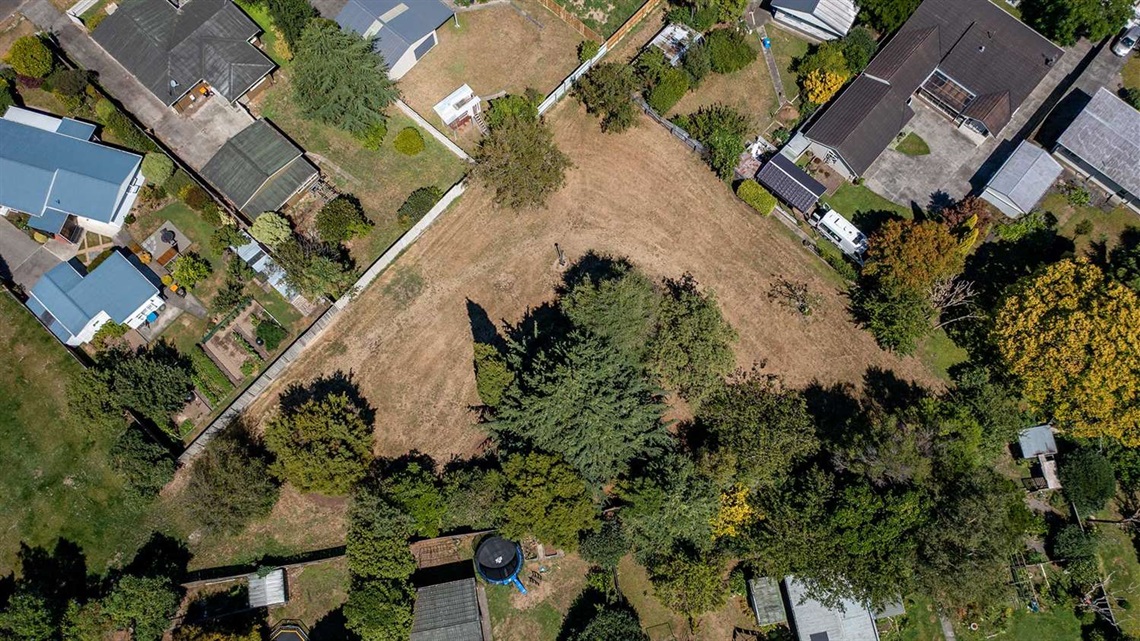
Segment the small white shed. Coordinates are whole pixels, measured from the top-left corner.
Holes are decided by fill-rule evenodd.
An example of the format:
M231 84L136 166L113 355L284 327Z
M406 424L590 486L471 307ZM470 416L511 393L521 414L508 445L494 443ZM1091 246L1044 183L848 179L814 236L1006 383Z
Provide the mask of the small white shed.
M464 84L434 106L434 110L440 117L446 125L453 129L457 129L463 126L481 112L481 99L468 85Z
M248 575L249 603L251 608L267 607L287 603L285 570L281 568L276 568L263 575L258 573Z
M1031 211L1039 202L1062 174L1062 166L1044 150L1024 140L988 182L981 197L1012 218L1017 218Z
M684 24L674 23L666 26L654 37L649 46L658 48L664 55L667 61L674 67L680 63L686 50L693 45L701 41L703 37L699 32Z

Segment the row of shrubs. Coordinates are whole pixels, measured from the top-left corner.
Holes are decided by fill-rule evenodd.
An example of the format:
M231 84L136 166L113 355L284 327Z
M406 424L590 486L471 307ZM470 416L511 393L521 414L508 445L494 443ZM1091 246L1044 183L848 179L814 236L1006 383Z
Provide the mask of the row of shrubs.
M661 51L655 48L647 51L639 57L637 65L639 76L643 82L647 101L658 113L665 114L673 108L690 89L697 87L711 73L728 74L744 69L756 59L757 53L742 32L733 28L724 28L712 31L700 42L689 47L678 67L671 66Z

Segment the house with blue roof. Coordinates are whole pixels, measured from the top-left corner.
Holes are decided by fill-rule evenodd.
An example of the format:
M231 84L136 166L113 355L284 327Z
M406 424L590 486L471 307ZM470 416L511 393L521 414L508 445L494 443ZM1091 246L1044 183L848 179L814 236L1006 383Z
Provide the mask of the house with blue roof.
M429 51L438 43L436 30L454 15L450 8L438 0L348 0L335 16L336 22L343 28L360 34L367 39L374 39L374 49L382 55L389 69L389 77L394 80L401 78Z
M62 263L44 274L31 290L26 305L39 320L63 343L70 346L78 346L90 341L101 326L108 322L124 324L134 329L155 318L164 304L160 291L160 284L154 282L155 275L146 268L134 262L121 252L115 251L89 273L73 261Z
M145 180L141 172L142 156L94 142L95 125L68 118L60 118L16 107L9 107L0 120L0 216L15 211L29 215L28 225L37 231L75 242L85 230L112 237L122 226Z

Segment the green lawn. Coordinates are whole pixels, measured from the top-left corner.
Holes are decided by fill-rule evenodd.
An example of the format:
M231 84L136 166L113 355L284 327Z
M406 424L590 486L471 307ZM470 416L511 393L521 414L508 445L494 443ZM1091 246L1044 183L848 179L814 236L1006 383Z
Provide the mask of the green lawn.
M961 626L956 627L956 636L961 641L982 641L986 639L997 638L1010 641L1073 641L1081 639L1081 625L1072 609L1049 610L1037 613L1030 612L1023 608L1017 608L1012 615L1005 630L996 630L984 625L976 631L970 631Z
M1019 19L1021 19L1020 9L1007 2L1004 0L992 0L992 2L1006 11Z
M771 50L780 69L781 79L787 99L792 100L799 94L798 77L792 69L793 62L807 53L810 43L787 31L776 26L766 29L771 42Z
M909 132L895 148L899 152L912 157L930 155L930 149L925 140L913 132Z
M945 381L950 382L949 369L953 366L968 360L968 353L951 340L943 329L938 329L930 335L919 345L918 356L929 369Z
M0 493L5 507L0 512L0 576L12 572L20 542L36 546L52 546L59 536L79 544L87 556L89 570L100 574L114 559L128 558L150 533L139 526L147 509L126 496L120 479L109 466L109 450L116 435L99 433L72 415L68 406L66 388L79 378L82 368L51 335L22 306L5 293L0 293L0 418Z
M343 131L302 118L292 99L287 74L282 74L276 85L266 91L258 103L263 115L274 122L309 152L320 156L322 169L341 191L355 195L361 202L367 215L376 225L369 237L352 242L351 253L360 267L367 266L387 248L404 230L396 220L396 211L410 193L421 187L433 185L445 192L468 171L468 164L454 155L427 133L422 131L426 149L415 156L407 156L394 149L393 140L404 127L415 126L412 121L394 108L390 110L387 137L378 151L365 150L358 140Z
M825 196L822 200L838 212L850 220L868 236L890 218L898 218L909 219L913 218L913 212L908 208L897 204L877 194L865 186L846 183L837 189L833 195Z
M1122 631L1131 637L1140 636L1140 611L1136 606L1140 601L1140 563L1132 540L1127 532L1118 527L1109 525L1099 528L1102 542L1099 551L1104 572L1113 574L1108 588L1114 597L1124 599L1130 605L1127 609L1119 608L1115 612Z
M1122 70L1122 80L1125 87L1132 89L1140 89L1140 57L1132 55Z
M612 34L643 5L645 0L555 0L558 4L577 17L588 27L605 37Z
M881 637L885 641L944 641L938 616L932 601L927 597L919 595L913 595L905 599L906 615L890 621Z
M235 3L263 30L259 37L263 44L265 53L276 63L282 67L289 66L290 60L284 54L287 49L281 35L269 13L266 2L259 3L240 0Z
M491 625L497 639L512 639L516 633L526 630L526 638L535 641L556 641L562 626L563 615L549 603L544 602L523 610L512 606L511 599L516 590L514 586L494 585L487 585L486 588Z
M1110 248L1115 245L1123 231L1130 227L1140 227L1140 215L1125 206L1119 206L1106 212L1091 205L1075 206L1068 203L1064 195L1056 192L1047 195L1038 206L1040 210L1053 214L1057 219L1058 233L1073 240L1077 255L1083 255L1091 249L1093 244L1103 242ZM1086 219L1093 226L1088 234L1077 234L1077 227ZM1101 196L1092 188L1094 200Z
M300 620L311 628L326 614L335 610L345 602L350 580L346 560L336 559L302 568L290 573L289 600L285 606L271 610L274 621L289 619Z

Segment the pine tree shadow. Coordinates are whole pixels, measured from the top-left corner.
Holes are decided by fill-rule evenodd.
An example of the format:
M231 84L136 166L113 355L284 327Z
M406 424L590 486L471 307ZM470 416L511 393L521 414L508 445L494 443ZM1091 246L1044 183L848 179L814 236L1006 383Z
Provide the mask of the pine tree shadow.
M360 637L347 629L347 622L342 608L338 608L326 614L312 626L309 637L311 641L355 641Z
M184 542L163 533L155 532L139 550L134 558L123 570L124 574L143 577L160 577L169 578L175 583L181 583L186 575L192 555Z
M279 401L282 412L288 415L297 412L302 406L311 401L319 401L334 395L345 395L351 404L358 408L364 421L371 425L375 419L375 410L361 392L352 372L347 373L339 370L331 374L314 379L307 384L295 383L289 386L281 395Z

